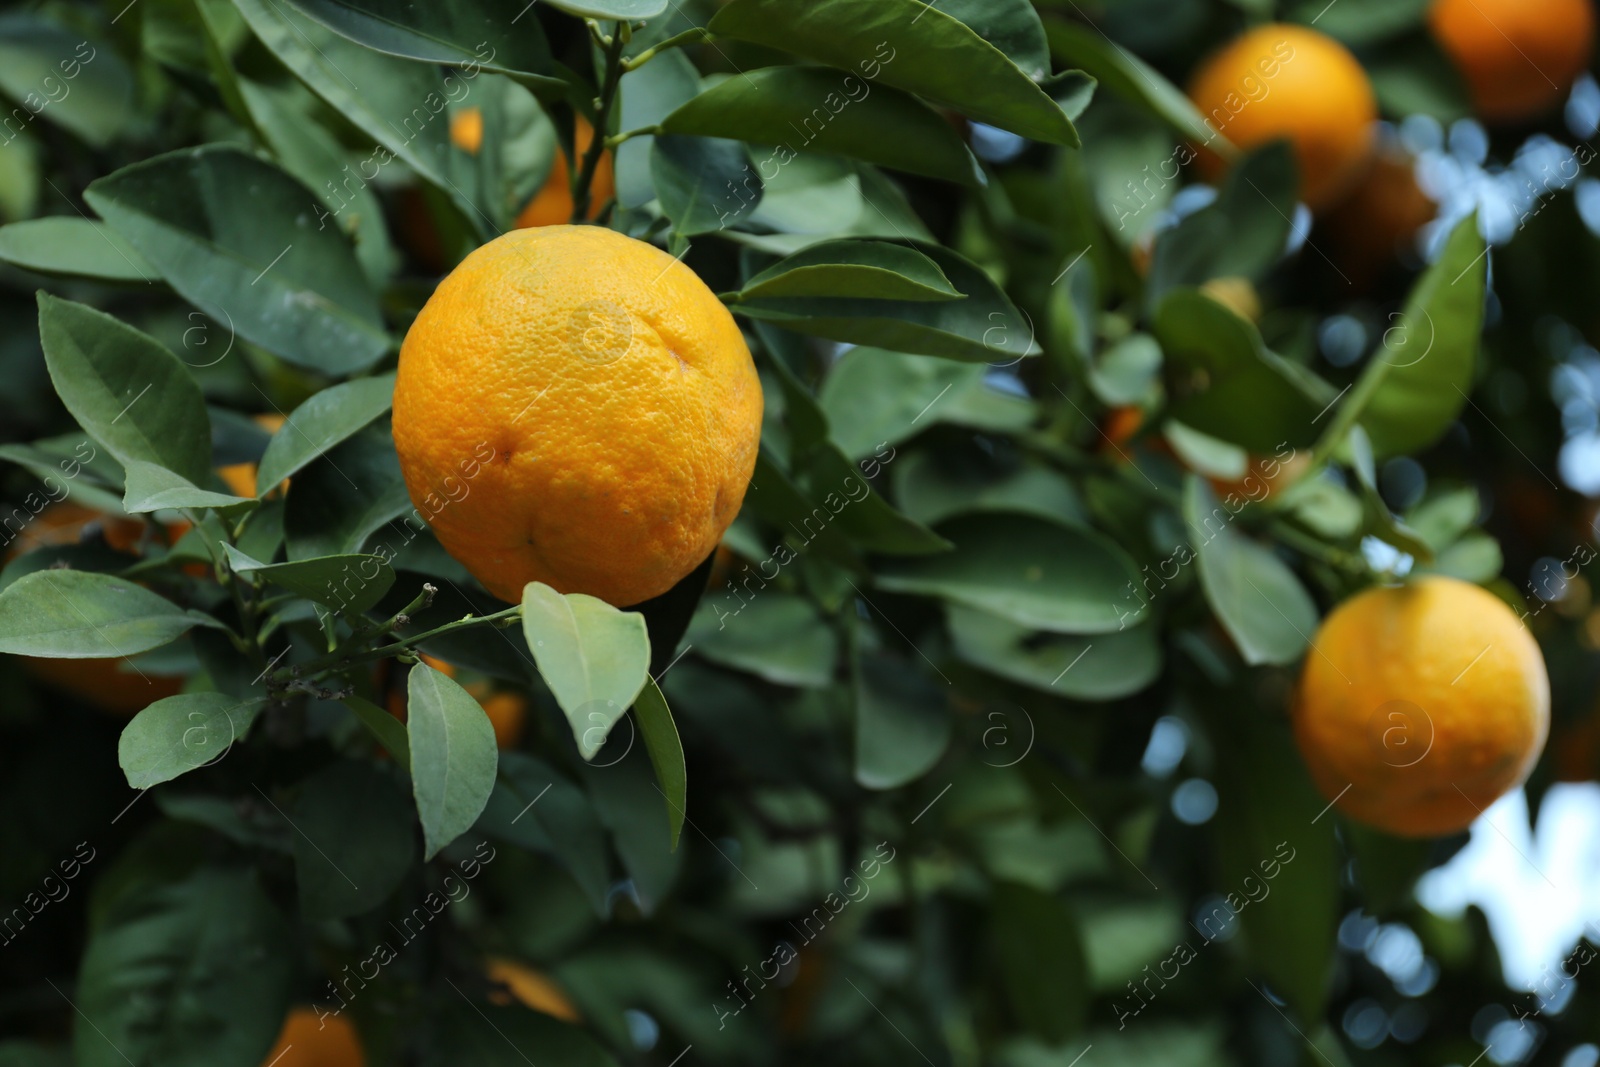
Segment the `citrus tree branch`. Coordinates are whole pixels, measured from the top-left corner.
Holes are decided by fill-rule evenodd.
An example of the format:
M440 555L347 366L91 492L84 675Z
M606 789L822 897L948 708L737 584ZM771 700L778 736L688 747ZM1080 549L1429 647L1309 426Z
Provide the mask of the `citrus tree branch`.
M586 220L591 202L593 180L605 149L610 116L617 98L621 76L624 72L621 53L625 45L624 24L619 22L606 47L604 75L594 121L594 131L574 181L572 223L581 223Z

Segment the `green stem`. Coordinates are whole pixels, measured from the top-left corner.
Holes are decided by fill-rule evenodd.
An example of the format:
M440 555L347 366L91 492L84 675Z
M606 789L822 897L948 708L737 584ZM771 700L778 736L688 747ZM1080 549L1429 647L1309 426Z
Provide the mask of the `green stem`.
M1309 475L1319 472L1341 445L1383 382L1385 375L1380 373L1372 373L1369 365L1368 371L1358 379L1347 398L1339 404L1327 429L1314 447Z
M521 606L517 605L489 615L481 616L469 616L383 646L358 652L339 650L304 664L282 668L272 674L271 680L278 684L297 679L306 679L331 670L344 670L362 663L401 654L424 642L446 634L484 625L504 625L521 616Z
M640 136L648 136L663 133L662 127L658 125L640 127L605 139L605 147L613 149L631 139Z
M573 184L573 211L570 222L580 224L586 221L591 201L592 185L601 158L605 150L610 117L617 97L617 91L623 71L621 56L625 43L623 29L624 24L619 22L606 48L604 78L599 97L593 127L595 131Z
M688 44L698 43L710 39L712 35L706 27L696 26L683 31L664 40L631 58L625 58L621 61L624 72L630 72L642 66L662 52Z

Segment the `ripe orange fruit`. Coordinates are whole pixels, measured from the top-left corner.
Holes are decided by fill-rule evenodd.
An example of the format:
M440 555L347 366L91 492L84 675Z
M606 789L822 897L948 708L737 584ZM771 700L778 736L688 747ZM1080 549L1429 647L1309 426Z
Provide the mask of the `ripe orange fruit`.
M488 961L486 972L491 982L505 986L508 992L491 992L490 999L493 1003L508 1004L513 999L534 1010L570 1022L580 1022L580 1015L563 990L549 976L515 961L503 958L493 958Z
M450 119L449 136L452 143L469 154L475 155L479 150L482 143L484 125L481 109L474 107L466 107L453 112Z
M540 227L568 223L572 219L574 204L571 188L572 173L565 151L558 146L555 161L545 184L518 216L514 224L518 228ZM615 196L614 168L611 151L602 151L590 187L590 200L586 218L594 220L608 201ZM594 134L593 126L581 115L577 115L574 132L575 148L580 161L590 147Z
M1282 138L1292 143L1299 170L1302 200L1315 211L1334 204L1357 181L1373 150L1377 112L1375 96L1364 68L1343 45L1316 31L1299 26L1271 24L1247 32L1204 61L1190 85L1190 97L1214 131L1245 151ZM1202 149L1195 162L1209 179L1215 179L1224 168L1220 157Z
M276 1044L263 1063L264 1067L365 1067L366 1057L354 1026L342 1015L327 1014L319 1020L318 1012L312 1007L295 1007L289 1014Z
M245 497L255 497L257 489L256 484L257 464L248 462L217 467L216 472L235 495ZM282 427L286 420L283 415L274 413L262 413L254 416L253 420L269 433L275 433Z
M1419 230L1436 216L1439 208L1418 185L1415 175L1416 159L1396 145L1382 149L1351 195L1325 216L1319 242L1324 240L1340 270L1360 289L1370 285L1414 241Z
M1544 746L1549 726L1550 686L1538 643L1506 604L1480 587L1451 578L1430 575L1400 586L1369 589L1340 605L1323 622L1306 657L1295 700L1292 719L1299 747L1318 789L1351 817L1400 836L1439 836L1465 829L1483 810L1526 778Z
M1466 80L1478 115L1491 122L1511 122L1533 118L1562 100L1578 75L1588 66L1595 36L1595 17L1590 0L1435 0L1428 14L1434 36Z
M1218 478L1207 479L1219 499L1226 500L1231 496L1255 502L1265 500L1287 488L1301 478L1311 468L1311 457L1303 452L1294 452L1284 458L1266 455L1251 455L1246 473L1238 479L1230 481Z
M503 749L516 747L523 735L528 707L526 698L520 694L508 691L493 691L489 683L481 680L468 682L463 686L483 707L494 730L497 746ZM403 724L408 718L407 696L404 673L392 672L384 660L374 676L380 691L386 690L385 709ZM418 659L454 679L459 672L452 664L422 653Z
M709 555L738 511L755 464L763 411L762 390L747 346L729 311L691 270L653 246L597 226L556 226L510 232L475 250L440 284L411 327L401 348L392 429L410 497L446 549L499 598L519 601L525 584L537 579L564 593L588 593L622 607L665 593Z

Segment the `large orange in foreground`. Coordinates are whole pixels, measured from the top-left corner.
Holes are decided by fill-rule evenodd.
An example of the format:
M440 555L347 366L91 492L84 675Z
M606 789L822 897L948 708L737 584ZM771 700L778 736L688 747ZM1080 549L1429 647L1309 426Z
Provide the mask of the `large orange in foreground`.
M1189 95L1214 132L1246 152L1278 139L1287 139L1294 149L1304 202L1314 210L1326 209L1352 188L1362 173L1375 147L1376 99L1364 68L1344 46L1321 33L1299 26L1270 24L1245 33L1203 62L1191 83ZM1219 156L1203 150L1196 160L1203 173L1214 179L1224 168Z
M598 226L554 226L510 232L475 250L441 283L411 328L402 347L394 403L393 434L411 499L445 548L498 597L517 602L527 581L541 581L565 593L587 593L624 607L666 592L710 554L737 513L756 461L763 407L761 388L747 345L729 312L693 271L655 247Z
M1595 19L1591 0L1436 0L1428 14L1433 34L1467 82L1478 115L1491 122L1510 122L1533 118L1560 102L1589 62L1595 36Z
M1526 779L1543 748L1549 727L1549 683L1540 648L1507 604L1476 585L1432 575L1400 586L1373 588L1341 604L1321 625L1306 656L1294 707L1294 729L1300 749L1318 789L1351 817L1400 836L1443 836L1465 828L1494 801Z

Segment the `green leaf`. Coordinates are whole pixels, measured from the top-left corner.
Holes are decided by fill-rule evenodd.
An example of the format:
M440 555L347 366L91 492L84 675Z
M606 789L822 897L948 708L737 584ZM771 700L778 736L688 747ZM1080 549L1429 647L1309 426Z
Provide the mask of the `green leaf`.
M1217 501L1207 482L1191 474L1186 481L1184 504L1185 520L1198 562L1201 583L1209 603L1248 664L1287 664L1299 659L1319 621L1316 606L1294 573L1272 550L1232 527L1234 515Z
M501 754L501 776L476 827L478 832L556 857L581 889L598 916L608 914L607 893L611 883L609 854L603 826L586 792L539 759L519 752L509 751Z
M643 614L620 611L603 601L584 594L561 594L543 583L533 582L525 587L522 601L524 634L540 672L565 713L584 760L590 760L603 745L611 729L632 704L647 681L650 656L649 640Z
M667 0L546 0L551 6L578 17L629 21L652 18L662 13L667 8Z
M1204 145L1225 158L1231 158L1237 152L1226 138L1219 137L1185 94L1141 59L1097 29L1064 20L1052 19L1046 25L1046 33L1052 54L1062 61L1081 68L1107 90L1145 109L1194 144Z
M537 18L506 18L503 11L482 0L464 0L419 4L404 0L285 0L291 7L351 40L381 53L443 66L500 71L530 76L531 82L561 91L568 84L557 76L556 64Z
M1162 659L1157 628L1151 622L1101 634L1082 636L1040 633L989 613L952 604L945 609L953 647L959 657L998 676L1039 690L1082 701L1108 701L1128 696L1150 685L1160 673ZM1120 606L1129 611L1139 608L1139 599L1123 598Z
M668 810L671 848L676 851L686 816L686 798L687 772L682 744L665 697L653 680L647 680L634 704L637 719Z
M960 300L965 295L954 288L937 263L916 249L883 241L848 239L820 242L787 257L750 278L734 296L735 303L745 299L801 297L845 299L872 299L922 301Z
M990 909L996 958L1002 985L1018 1023L1052 1044L1061 1044L1083 1028L1089 1002L1087 966L1075 916L1060 899L1031 886L1010 882L996 883Z
M1157 238L1146 295L1149 307L1160 307L1161 298L1178 286L1196 286L1218 277L1240 277L1259 282L1283 257L1292 229L1299 183L1294 156L1288 142L1279 139L1246 156L1230 168L1216 200Z
M875 460L862 460L860 472L835 444L825 442L811 450L806 460L802 484L813 506L793 529L810 541L816 537L818 528L833 525L853 542L866 550L898 555L923 555L945 551L950 546L944 538L898 511L873 490L862 474Z
M475 217L472 201L449 181L451 147L448 135L448 101L461 98L436 66L391 56L357 44L298 11L271 0L233 0L259 40L314 93L373 140L376 146L352 168L360 180L371 181L368 171L376 172L396 157L449 197L461 212L487 231L487 220ZM458 87L465 75L454 78Z
M391 348L377 301L344 234L318 218L327 214L307 188L275 166L230 146L214 145L174 152L125 167L90 184L84 198L155 267L176 291L210 317L288 361L334 376L368 368Z
M856 460L908 439L936 424L954 424L981 430L1010 433L1028 428L1037 411L1032 401L998 391L985 383L986 368L982 365L957 363L862 346L848 351L830 370L817 397L832 429L832 438L846 454Z
M18 222L0 228L0 260L30 271L69 277L82 277L111 282L153 282L159 280L157 273L134 248L105 223L76 217L55 216Z
M258 493L268 492L311 462L348 439L390 409L396 375L391 373L342 383L316 393L292 412L270 441L260 461L257 476Z
M944 686L907 664L876 653L863 653L855 673L855 781L866 789L884 790L899 788L921 777L935 765L948 746L952 730L952 715Z
M293 560L360 551L377 530L384 529L383 543L398 552L427 527L410 501L388 427L369 427L298 471L287 497L285 519L288 558Z
M148 651L171 642L196 625L217 626L216 621L198 611L187 611L137 584L105 574L68 570L44 570L25 575L0 592L0 653L73 659L123 657Z
M699 72L682 49L672 49L658 55L642 66L623 75L619 89L619 129L629 131L657 126L671 112L697 95L702 87ZM614 157L615 186L619 207L629 209L642 207L658 197L650 165L654 136L638 135L617 146ZM636 36L633 43L637 45L640 39Z
M965 300L945 301L791 297L744 299L730 307L736 314L771 322L792 331L860 345L873 345L901 352L1007 365L1040 352L1031 323L979 267L950 249L921 241L905 244L934 262L955 290L969 294Z
M1219 803L1212 825L1216 837L1212 889L1224 899L1193 920L1200 937L1210 941L1237 915L1250 968L1262 975L1304 1027L1322 1019L1327 983L1334 964L1342 866L1335 837L1335 818L1309 780L1284 716L1260 716L1254 696L1230 691L1204 704L1218 765L1213 779Z
M1028 0L940 0L927 4L960 21L984 40L1002 52L1032 80L1043 83L1051 74L1050 56L1046 35L1039 15Z
M140 881L114 897L91 931L78 974L73 1042L76 1062L84 1067L123 1067L152 1064L168 1067L237 1067L264 1062L287 1013L296 961L296 937L249 870L240 868L202 868L180 881Z
M221 757L235 742L243 739L266 700L258 699L242 700L222 693L208 692L168 696L149 705L135 716L121 732L117 757L130 786L141 790L172 779Z
M209 422L200 388L182 362L154 339L108 315L81 304L59 299L41 291L38 295L40 336L52 382L62 401L81 426L120 461L143 460L164 466L193 482L209 476L211 452Z
M269 86L236 76L242 106L279 164L316 195L332 217L319 216L319 224L337 225L351 240L368 279L379 288L396 272L400 260L385 223L382 203L372 185L342 180L336 185L329 176L343 175L349 160L345 149L334 136L320 124L306 119L305 108L315 105L315 97L297 83ZM235 14L229 0L203 0L202 12L213 9Z
M1329 8L1324 0L1298 0L1287 8L1290 21L1316 26L1317 30L1352 46L1366 45L1394 36L1422 25L1432 0L1347 0Z
M1266 349L1256 328L1198 290L1175 289L1166 296L1156 314L1154 330L1163 347L1169 372L1170 416L1204 433L1260 454L1271 454L1284 442L1296 448L1311 444L1318 432L1317 421L1334 393L1325 383Z
M932 526L956 515L977 512L1020 512L1067 524L1088 524L1089 514L1077 489L1067 477L1040 462L1025 462L1011 469L943 460L939 454L921 450L896 461L893 469L896 498L907 515Z
M1045 143L1078 147L1078 135L1064 111L1032 80L1045 72L1026 72L979 32L986 27L970 27L938 7L915 0L812 0L804 5L778 0L734 0L718 12L709 25L713 33L801 55L859 74L868 83L878 82L903 89L987 123ZM995 1L985 7L1004 10L1004 18L993 21L1008 30L1002 40L1013 45L1025 41L1024 63L1038 64L1037 15L1024 31L1026 5ZM964 10L977 11L976 5L966 4Z
M224 544L231 570L242 575L253 575L348 616L360 615L375 606L394 584L395 574L386 556L371 554L332 555L276 564L266 564L252 558L230 544Z
M745 72L707 90L670 113L660 124L666 133L728 138L774 147L757 168L764 173L770 164L781 167L802 150L836 154L934 178L970 185L976 182L974 162L966 146L939 114L913 97L887 87L871 88L855 77L815 67L766 67Z
M1402 312L1393 318L1379 349L1372 356L1346 402L1369 434L1375 454L1380 457L1419 451L1436 441L1457 418L1471 389L1483 320L1487 269L1486 248L1473 215L1462 220L1451 233L1438 260L1417 280ZM1339 418L1350 417L1341 407Z
M686 236L719 231L741 220L761 198L762 180L752 165L746 145L736 140L666 134L653 137L650 162L651 179L663 212L671 220L673 233Z
M831 629L810 602L798 595L757 587L749 602L736 595L703 599L685 639L697 654L716 663L755 674L775 684L805 687L825 687L833 680L837 658L837 642Z
M7 108L7 143L16 138L15 130L38 116L69 131L98 149L138 129L135 109L139 95L134 73L116 49L102 39L89 40L75 28L69 29L30 13L12 11L0 17L0 92L18 103L17 108Z
M440 850L473 825L481 814L495 785L498 755L493 728L480 703L444 673L420 662L408 674L408 728L413 791L424 834L426 860L431 860Z
M404 792L391 775L370 764L351 760L334 760L301 784L293 806L294 859L301 912L311 921L358 915L371 910L386 900L411 868L416 852L411 819Z
M528 1052L532 1052L541 1064L558 1064L562 1067L617 1067L616 1060L582 1029L543 1012L531 1010L519 1004L504 1007L452 999L444 1002L433 1018L419 1062L422 1067L457 1067L466 1063L478 1067L529 1067Z
M372 702L356 696L347 696L340 699L374 736L402 770L410 771L409 735L406 726L387 711Z
M874 582L885 590L931 596L994 614L1023 626L1054 633L1099 634L1118 630L1143 618L1142 604L1129 611L1123 596L1128 586L1138 580L1138 567L1117 545L1094 531L1018 513L994 513L961 516L938 525L937 531L955 544L954 551L929 558L884 560Z
M222 508L253 504L252 499L201 489L188 480L161 465L136 459L128 459L126 463L127 488L122 505L127 514L147 513L164 509L207 508Z

